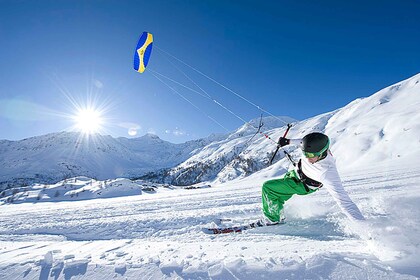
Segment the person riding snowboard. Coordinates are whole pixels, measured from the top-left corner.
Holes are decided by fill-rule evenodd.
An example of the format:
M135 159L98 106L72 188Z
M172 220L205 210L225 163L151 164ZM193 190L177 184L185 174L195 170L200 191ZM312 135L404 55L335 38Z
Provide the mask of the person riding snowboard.
M287 172L282 178L266 181L262 187L262 209L265 217L263 218L265 224L275 224L280 222L284 222L283 207L284 203L295 194L302 195L306 195L315 192L321 187L325 187L341 209L344 214L353 220L365 220L365 218L344 189L336 167L335 160L329 148L330 144L330 140L328 136L322 133L316 132L305 135L302 139L289 139L281 137L279 141L279 146L282 147L291 144L296 145L300 145L304 156L298 162L293 170Z

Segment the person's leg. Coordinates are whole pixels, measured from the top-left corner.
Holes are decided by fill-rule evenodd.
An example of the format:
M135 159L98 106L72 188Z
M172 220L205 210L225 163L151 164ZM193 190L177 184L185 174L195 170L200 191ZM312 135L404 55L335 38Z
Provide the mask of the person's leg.
M308 194L305 189L303 183L299 181L295 172L296 171L288 171L283 178L266 181L263 185L262 190L262 204L263 212L266 217L273 222L277 222L280 221L280 213L283 208L283 204L295 194L302 195Z

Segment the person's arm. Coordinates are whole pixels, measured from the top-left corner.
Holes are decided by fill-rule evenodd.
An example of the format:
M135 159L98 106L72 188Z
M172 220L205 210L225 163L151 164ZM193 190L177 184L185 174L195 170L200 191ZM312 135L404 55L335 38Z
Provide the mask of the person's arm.
M325 187L330 194L336 202L344 214L353 220L365 220L363 215L355 203L352 201L347 192L342 185L341 180L336 169L329 169L324 175L322 182Z

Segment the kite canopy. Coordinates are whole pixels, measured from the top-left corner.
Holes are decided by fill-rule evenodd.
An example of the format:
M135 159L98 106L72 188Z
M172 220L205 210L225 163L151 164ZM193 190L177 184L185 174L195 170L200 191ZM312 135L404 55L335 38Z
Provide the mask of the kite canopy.
M151 33L147 32L143 32L137 44L134 55L134 68L137 72L142 73L144 72L148 64L149 59L151 54L153 42L153 36Z

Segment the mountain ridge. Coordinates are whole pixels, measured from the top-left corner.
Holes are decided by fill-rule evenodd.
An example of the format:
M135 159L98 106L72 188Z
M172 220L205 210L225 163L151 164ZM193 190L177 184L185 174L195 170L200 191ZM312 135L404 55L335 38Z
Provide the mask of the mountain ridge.
M0 184L3 188L35 183L53 183L68 178L79 176L85 176L100 179L109 179L119 177L129 177L138 176L149 171L173 166L189 157L196 150L214 140L218 136L211 135L209 139L205 138L186 142L181 144L175 144L162 140L158 136L146 135L142 137L131 139L121 137L117 138L107 135L97 134L89 137L80 133L72 132L60 132L27 138L18 141L0 140L0 151L2 155L0 162Z

